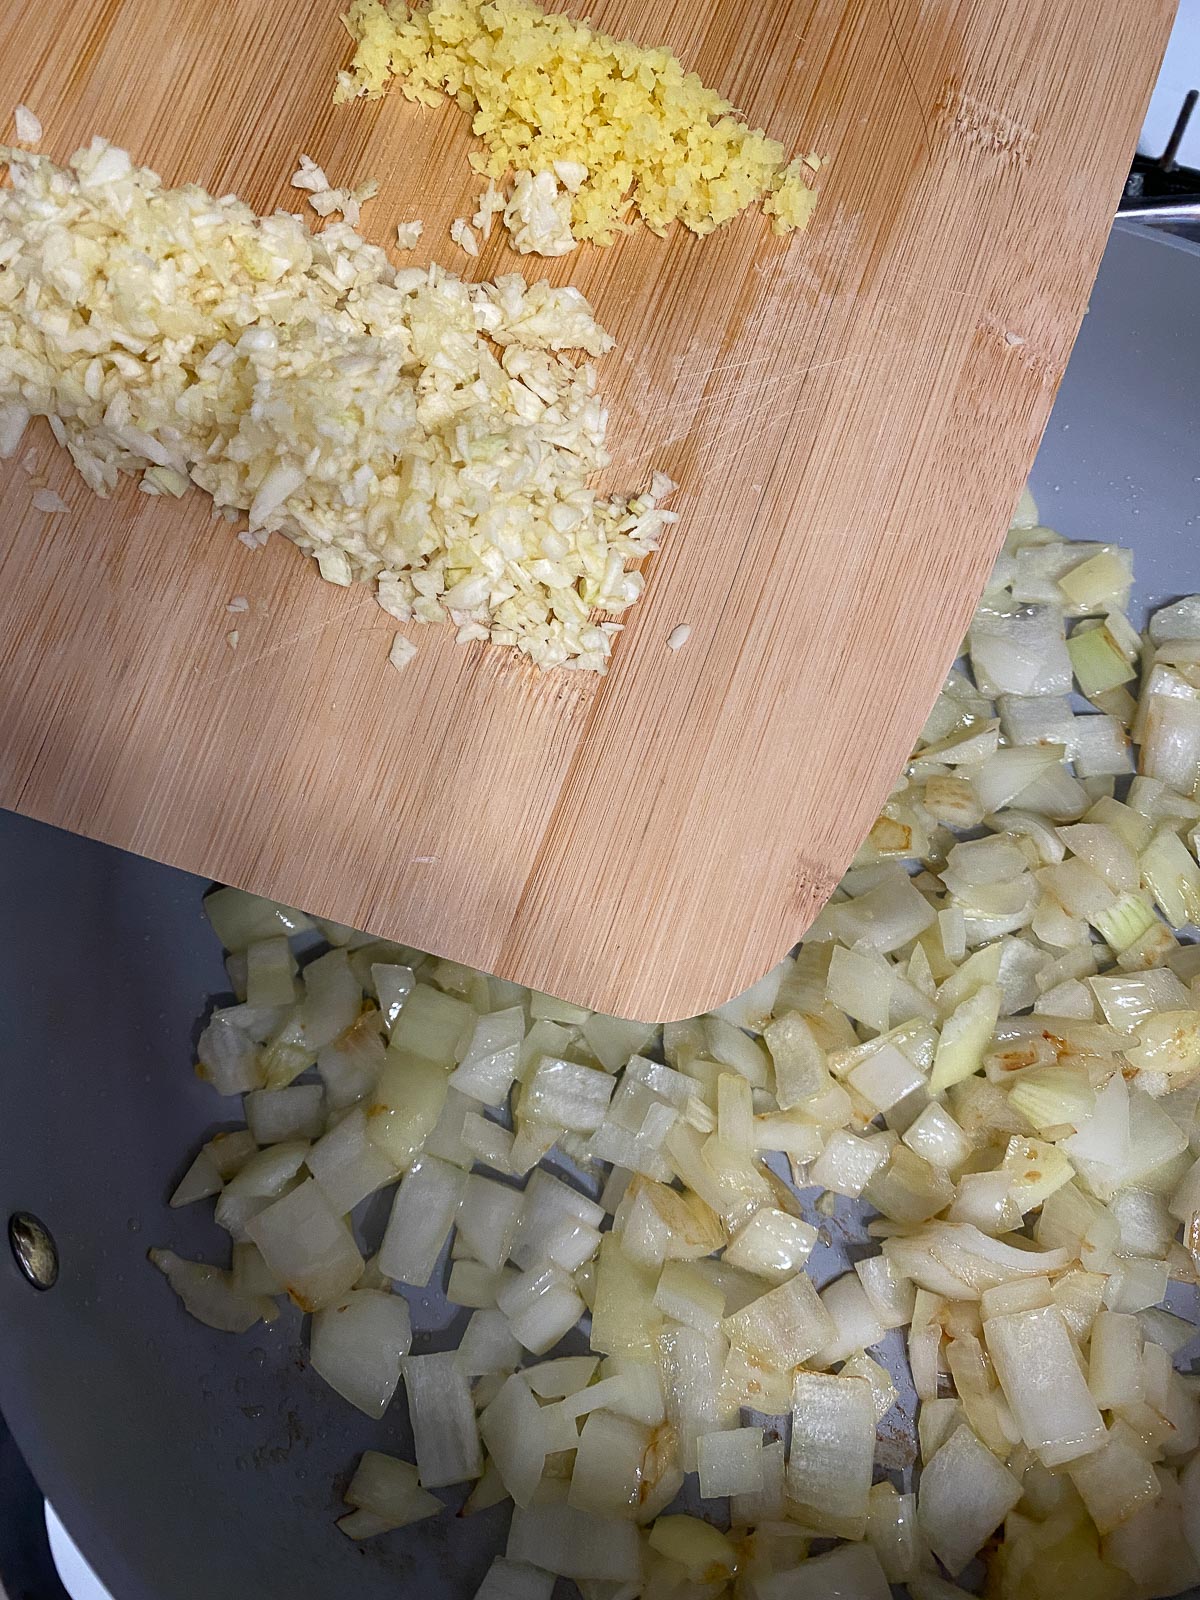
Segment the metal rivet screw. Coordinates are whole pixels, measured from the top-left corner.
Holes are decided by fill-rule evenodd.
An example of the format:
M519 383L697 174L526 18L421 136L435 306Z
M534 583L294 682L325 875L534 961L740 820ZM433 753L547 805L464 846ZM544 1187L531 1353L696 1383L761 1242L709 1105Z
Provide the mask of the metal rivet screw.
M26 1212L17 1212L10 1217L8 1227L9 1241L16 1260L27 1280L38 1290L48 1290L55 1284L60 1269L56 1244L48 1229L36 1216Z

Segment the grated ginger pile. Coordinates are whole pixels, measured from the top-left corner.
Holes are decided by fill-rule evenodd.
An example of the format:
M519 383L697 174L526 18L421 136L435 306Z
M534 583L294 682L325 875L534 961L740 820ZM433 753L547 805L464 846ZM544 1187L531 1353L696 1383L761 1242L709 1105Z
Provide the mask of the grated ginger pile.
M63 168L40 156L0 146L12 186L0 189L0 456L16 454L30 416L44 416L94 493L108 495L123 474L140 474L143 492L179 496L196 484L231 521L250 514L242 541L254 547L279 530L313 558L328 581L376 580L379 604L400 621L452 621L462 642L485 640L515 647L539 665L604 670L618 622L593 620L593 610L620 613L639 596L643 578L625 565L648 554L676 515L655 505L675 486L657 473L648 495L603 497L590 477L608 464L605 415L593 367L564 353L604 354L612 345L581 293L512 275L470 286L440 267L398 269L342 221L315 235L289 212L261 218L234 197L214 198L196 185L173 189L100 138Z
M638 218L659 235L677 220L699 236L723 226L753 202L763 201L777 234L806 226L815 198L810 184L817 162L785 164L784 146L743 121L730 103L685 69L670 51L618 40L560 14L546 14L531 0L435 0L411 10L404 0L352 0L345 22L357 46L350 69L340 73L334 100L380 96L393 76L407 98L432 107L448 95L473 116L473 132L484 141L485 152L470 158L479 171L498 181L510 173L561 180L574 239L608 246ZM569 178L580 169L587 175L574 186Z

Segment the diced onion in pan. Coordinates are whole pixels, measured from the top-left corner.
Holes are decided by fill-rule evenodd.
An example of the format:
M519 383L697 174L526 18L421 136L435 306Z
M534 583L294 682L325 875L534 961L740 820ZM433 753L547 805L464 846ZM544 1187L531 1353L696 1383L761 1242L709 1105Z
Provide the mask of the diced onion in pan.
M452 1351L404 1358L403 1373L415 1443L420 1482L423 1488L439 1488L481 1476L483 1465L478 1431L468 1383Z
M504 1556L496 1556L475 1595L475 1600L550 1600L555 1581L553 1574L524 1562L512 1560Z
M416 1466L376 1451L367 1451L363 1455L345 1493L346 1503L356 1508L358 1512L374 1518L384 1525L379 1531L397 1528L442 1512L442 1503L420 1487ZM350 1518L344 1518L339 1525L353 1537L362 1535L345 1527Z
M260 1321L272 1322L279 1314L275 1301L264 1295L243 1293L231 1272L206 1264L183 1260L171 1250L151 1250L150 1258L168 1280L190 1315L209 1326L225 1332L242 1333Z
M362 1273L363 1259L343 1218L333 1210L319 1185L312 1178L253 1217L246 1226L247 1234L290 1295L303 1310L315 1311L330 1304L354 1284Z
M273 1315L283 1292L312 1308L311 1368L368 1416L407 1403L418 1466L367 1452L348 1492L347 1536L378 1537L439 1509L427 1489L474 1482L464 1515L512 1500L509 1542L481 1585L485 1600L541 1600L558 1575L577 1582L584 1600L885 1600L891 1581L919 1600L961 1600L970 1585L1000 1600L1151 1600L1200 1583L1200 1390L1186 1364L1200 1254L1200 961L1183 920L1200 915L1200 748L1174 708L1200 705L1200 601L1173 608L1144 644L1125 617L1128 563L1108 546L1065 546L1024 507L969 637L975 677L951 672L896 794L804 946L737 1003L660 1030L610 1017L339 928L333 951L311 958L307 918L232 890L208 898L229 945L238 1004L214 1012L200 1039L201 1072L224 1094L244 1093L248 1127L210 1139L176 1190L176 1205L211 1197L234 1250L231 1270L155 1255L187 1307L214 1326L241 1330ZM449 1301L472 1312L451 1351L417 1291L410 1310L388 1281L434 1290L447 1252ZM918 1400L912 1485L871 1481L907 1442L900 1346ZM858 1198L873 1208L850 1271L831 1267L824 1247ZM1099 714L1080 714L1068 700L1070 667ZM1141 745L1137 777L1122 776L1128 731Z

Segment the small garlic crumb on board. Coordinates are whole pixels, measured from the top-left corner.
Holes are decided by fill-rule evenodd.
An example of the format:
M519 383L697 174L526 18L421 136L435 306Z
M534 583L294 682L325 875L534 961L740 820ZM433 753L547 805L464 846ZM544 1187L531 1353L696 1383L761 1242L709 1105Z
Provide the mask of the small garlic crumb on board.
M238 595L232 598L228 603L226 607L226 611L232 614L236 614L248 612L250 608L248 599L244 596Z
M63 498L54 490L47 488L36 488L32 496L32 504L35 509L46 514L61 514L69 512L70 508Z
M32 146L37 145L42 139L44 130L40 120L32 110L23 104L18 104L13 111L17 142L23 145Z
M352 188L333 186L322 168L306 154L300 154L299 167L290 180L292 187L307 192L310 206L323 218L340 211L345 223L357 228L361 215L361 205L379 194L378 180L369 179Z
M331 185L324 171L307 154L301 154L299 168L292 176L290 181L292 187L312 193L318 193L330 189Z
M349 557L345 551L337 549L322 549L315 552L318 569L323 580L341 587L350 587L354 580L353 568Z
M396 633L389 655L389 661L396 670L403 670L409 664L418 652L417 646L400 633Z
M692 634L691 624L680 624L673 629L667 640L667 645L670 650L677 651L686 645Z
M424 225L420 219L397 225L397 248L403 251L415 249L423 233Z
M520 253L534 253L548 257L564 256L573 249L577 241L572 231L569 192L560 188L553 173L521 171L517 174L513 189L504 209L504 223L509 232L513 248Z
M239 634L237 630L230 630L225 636L226 642L229 648L234 651L238 648L239 638Z
M469 256L475 258L479 257L479 246L477 238L472 228L463 218L457 218L451 224L449 231L451 240L456 244Z
M481 235L484 240L489 240L495 216L504 214L508 202L505 194L498 189L494 181L489 181L488 187L480 197L477 208L471 219L471 224Z
M616 39L564 14L544 12L533 0L432 0L411 7L402 0L352 0L344 21L357 46L350 68L338 74L334 101L381 96L394 76L402 95L425 106L436 106L449 96L471 115L485 149L469 157L477 172L500 182L510 173L563 185L563 226L549 231L560 255L580 240L606 246L639 222L661 235L676 220L701 236L728 222L755 201L762 201L778 234L806 226L816 198L811 185L821 162L812 154L788 165L784 146L746 123L731 103L691 74L669 50ZM538 249L528 219L519 216L527 251Z

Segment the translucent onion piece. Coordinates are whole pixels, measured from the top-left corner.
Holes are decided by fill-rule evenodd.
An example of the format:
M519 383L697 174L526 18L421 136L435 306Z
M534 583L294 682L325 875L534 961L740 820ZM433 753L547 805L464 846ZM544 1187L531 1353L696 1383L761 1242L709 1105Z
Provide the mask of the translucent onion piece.
M875 1345L882 1339L885 1331L857 1275L851 1271L829 1284L821 1291L820 1299L835 1328L834 1338L811 1357L813 1366L826 1368L845 1362L853 1354Z
M398 1052L406 1052L449 1069L454 1065L473 1034L478 1020L476 1013L467 1003L424 983L418 983L409 994L391 1030L391 1047Z
M592 1313L591 1345L593 1349L604 1354L654 1355L656 1350L655 1340L662 1325L662 1315L653 1304L659 1273L654 1267L649 1267L626 1254L617 1235L608 1233L602 1240L598 1255L599 1267Z
M252 1218L245 1227L249 1237L258 1247L265 1261L303 1311L316 1311L336 1301L361 1276L364 1261L344 1220L331 1207L319 1185L311 1179Z
M560 1399L584 1389L594 1375L599 1362L597 1357L591 1356L560 1357L531 1366L527 1374L527 1380L533 1393L541 1398Z
M245 982L247 1004L257 1007L290 1006L297 997L298 989L295 978L296 964L287 937L281 934L277 937L256 941L245 950L246 971Z
M457 1214L458 1237L469 1255L487 1266L499 1268L511 1253L524 1203L524 1197L521 1192L479 1175L467 1178Z
M572 1507L606 1516L634 1518L639 1507L645 1463L651 1446L651 1430L635 1420L600 1409L589 1413L579 1438L567 1501Z
M479 1416L479 1431L490 1457L494 1461L507 1490L517 1506L526 1506L530 1504L541 1480L547 1445L546 1431L542 1419L542 1411L523 1376L514 1373L505 1380L496 1397Z
M506 1317L497 1308L479 1308L472 1316L456 1352L457 1359L466 1376L473 1377L496 1373L509 1374L520 1365L522 1354L521 1346L513 1336Z
M475 1594L475 1600L550 1600L554 1584L554 1575L525 1562L512 1560L505 1556L496 1556Z
M636 1526L631 1522L597 1515L568 1505L564 1497L535 1503L526 1508L517 1507L512 1515L506 1554L512 1560L525 1562L570 1579L620 1583L641 1581L641 1560Z
M309 1140L320 1137L324 1126L324 1092L320 1084L293 1085L280 1091L253 1091L245 1096L244 1104L247 1121L255 1142L261 1146L300 1138Z
M866 1537L876 1555L889 1583L904 1583L916 1575L920 1557L916 1523L916 1496L911 1494L899 1494L889 1482L873 1485L870 1495Z
M298 1018L304 1044L315 1055L352 1026L359 1016L362 997L358 982L350 966L348 954L342 949L333 949L309 964L303 971L304 996L298 1009Z
M190 1315L210 1327L226 1332L243 1333L260 1321L273 1321L278 1314L274 1301L261 1294L247 1294L238 1287L231 1273L210 1265L184 1260L170 1250L154 1249L149 1254L150 1261L165 1275Z
M257 1145L247 1129L216 1134L203 1148L215 1166L222 1180L227 1182L239 1173L252 1157L257 1154Z
M712 1525L694 1516L679 1514L660 1517L647 1540L650 1549L681 1568L692 1583L708 1584L721 1583L734 1575L738 1566L738 1553L732 1540Z
M716 1332L724 1315L725 1297L719 1286L714 1283L696 1266L686 1262L668 1261L663 1267L654 1296L654 1304L667 1319L704 1332Z
M826 1190L852 1198L859 1198L876 1173L888 1160L888 1145L877 1138L862 1138L843 1129L836 1129L829 1137L820 1156L813 1164L809 1175L812 1183Z
M411 1165L437 1124L447 1098L448 1084L446 1072L438 1065L417 1055L409 1055L396 1047L396 1029L367 1114L367 1126L370 1139L391 1162L395 1171L405 1171Z
M370 1135L365 1110L355 1106L308 1151L306 1164L336 1212L343 1216L361 1201L396 1178L397 1169L391 1157L374 1142Z
M337 1392L371 1418L382 1419L399 1383L402 1360L411 1349L411 1321L407 1302L398 1296L376 1290L360 1289L315 1313L310 1334L309 1359L313 1368Z
M403 1371L421 1486L428 1489L447 1486L479 1477L484 1470L478 1430L468 1382L452 1351L404 1358Z
M798 1366L834 1340L837 1334L836 1326L809 1278L803 1272L765 1294L737 1313L726 1318L723 1325L726 1337L753 1358L765 1366L782 1371Z
M373 963L370 970L373 988L379 1002L381 1016L390 1034L405 1002L415 985L415 978L411 968L401 964Z
M1067 1471L1098 1531L1103 1535L1110 1533L1160 1496L1160 1484L1139 1440L1128 1427L1116 1420L1105 1443L1098 1451L1071 1462Z
M519 1066L521 1046L525 1037L525 1015L523 1007L516 1006L481 1017L476 1023L466 1051L450 1079L451 1085L460 1092L489 1106L498 1106L504 1103Z
M220 1171L207 1149L201 1149L171 1196L169 1203L172 1208L182 1207L219 1194L223 1186L223 1179Z
M197 1072L221 1094L230 1095L260 1088L265 1082L265 1070L260 1050L253 1040L226 1017L214 1015L200 1037L197 1047L199 1062Z
M544 1056L536 1063L522 1099L523 1112L536 1120L582 1133L593 1132L603 1121L614 1087L613 1080L605 1073L554 1056Z
M874 1451L876 1420L871 1388L865 1380L798 1371L793 1387L792 1440L787 1470L788 1493L804 1523L822 1534L854 1539L865 1536Z
M782 1283L803 1266L819 1237L818 1229L791 1214L771 1207L764 1207L732 1238L724 1253L723 1259L773 1283Z
M700 1436L697 1442L697 1453L700 1493L705 1498L758 1494L763 1487L763 1434L759 1427L745 1427Z
M676 1432L680 1465L685 1472L696 1470L698 1441L701 1436L733 1422L736 1416L735 1408L727 1405L721 1391L721 1376L726 1347L721 1335L675 1325L658 1336L658 1348L668 1420Z
M918 1494L918 1512L921 1529L932 1550L953 1577L960 1573L1022 1497L1022 1485L977 1438L970 1428L963 1426L956 1431L923 1468Z
M247 1227L250 1220L274 1201L300 1184L302 1168L311 1149L305 1142L295 1141L276 1145L252 1155L228 1181L218 1198L214 1211L214 1218L218 1225L228 1230L236 1241L244 1241L248 1236Z
M550 1264L540 1270L534 1269L509 1280L497 1292L497 1303L508 1318L514 1336L532 1353L542 1355L566 1335L583 1313L585 1306L567 1274Z
M414 1465L376 1451L367 1451L362 1456L345 1494L347 1503L377 1518L389 1528L397 1528L442 1512L442 1503L420 1487L417 1470Z
M990 1319L985 1328L988 1352L1024 1442L1050 1467L1059 1466L1100 1447L1104 1439L1104 1424L1078 1365L1065 1322L1056 1308L1048 1307Z
M235 888L219 888L206 896L203 903L205 913L217 938L226 950L243 951L253 942L282 934L289 936L312 928L312 923L303 913Z

